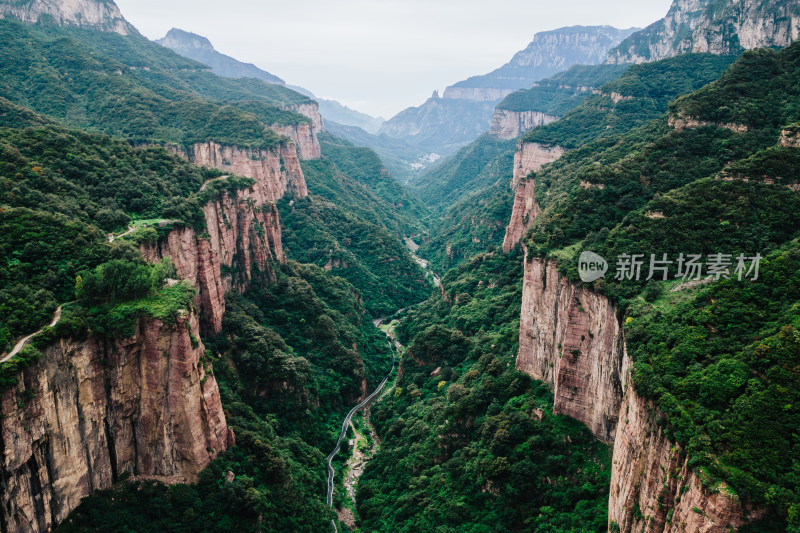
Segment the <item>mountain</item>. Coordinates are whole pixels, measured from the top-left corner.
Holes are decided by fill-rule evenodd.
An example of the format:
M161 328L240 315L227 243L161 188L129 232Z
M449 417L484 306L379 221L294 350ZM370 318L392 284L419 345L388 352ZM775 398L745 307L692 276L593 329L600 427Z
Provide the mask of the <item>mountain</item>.
M788 45L800 35L800 7L797 3L783 0L674 0L666 16L643 30L630 36L607 54L609 63L634 63L657 60L688 52L707 52L717 54L735 54L743 50L764 47L783 47Z
M533 39L526 48L516 53L509 62L488 74L471 77L446 88L443 94L444 98L461 98L482 101L498 101L515 90L531 87L534 82L551 76L576 64L591 65L602 63L605 59L608 51L640 28L619 29L609 26L572 26L536 33Z
M489 74L470 78L448 87L440 98L437 91L422 105L404 110L385 122L379 132L415 145L427 151L443 155L449 155L487 131L496 103L515 90L530 87L533 83L577 64L596 64L602 62L607 51L636 29L621 30L607 26L584 27L574 26L536 34L533 40L526 49L515 54L510 62Z
M488 128L488 123L494 108L494 102L479 102L461 99L440 98L436 91L422 106L405 109L384 123L378 133L410 143L426 151L447 156L478 136Z
M209 66L215 75L230 78L254 78L273 84L285 86L284 80L249 63L245 63L216 51L210 41L205 37L179 29L173 28L162 38L155 41L157 43L174 51L181 56L189 58ZM349 125L357 126L373 133L377 131L383 120L352 109L336 101L318 98L310 91L300 87L288 87L318 102L320 114L326 119Z
M242 62L216 51L208 39L199 35L173 28L164 37L154 42L171 49L182 56L187 57L209 66L216 75L231 78L254 78L274 84L286 85L282 79L251 64Z
M22 0L20 1L6 1L0 2L0 18L9 17L31 24L52 21L60 25L83 28L116 33L123 35L138 33L136 29L125 20L116 4L112 1L80 0Z
M360 128L368 133L373 134L377 133L385 120L379 117L373 117L369 115L350 108L334 100L314 97L319 104L320 112L327 121L332 121L347 126L352 126Z

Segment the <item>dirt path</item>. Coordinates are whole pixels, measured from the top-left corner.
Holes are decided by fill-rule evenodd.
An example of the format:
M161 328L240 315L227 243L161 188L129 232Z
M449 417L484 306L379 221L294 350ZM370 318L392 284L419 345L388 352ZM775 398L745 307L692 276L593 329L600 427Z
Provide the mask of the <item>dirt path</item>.
M224 175L204 182L198 192L202 192L206 187L208 185L211 183L229 178L231 176L229 175Z
M4 363L13 357L34 337L42 332L44 328L43 328L21 339L7 355L0 359L0 363ZM55 312L49 327L54 327L61 318L62 306L59 306Z

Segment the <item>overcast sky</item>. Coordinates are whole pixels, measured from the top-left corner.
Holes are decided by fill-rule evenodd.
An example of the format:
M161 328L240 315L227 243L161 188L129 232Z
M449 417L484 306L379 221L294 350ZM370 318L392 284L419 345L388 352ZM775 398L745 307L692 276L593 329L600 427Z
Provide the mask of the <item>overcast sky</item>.
M148 38L160 38L173 26L208 37L217 50L276 74L291 84L302 86L322 97L335 99L359 110L388 118L404 108L422 103L432 92L469 76L488 72L507 62L515 52L525 47L536 32L571 25L610 25L622 28L646 26L665 15L672 0L287 0L116 0L124 16Z

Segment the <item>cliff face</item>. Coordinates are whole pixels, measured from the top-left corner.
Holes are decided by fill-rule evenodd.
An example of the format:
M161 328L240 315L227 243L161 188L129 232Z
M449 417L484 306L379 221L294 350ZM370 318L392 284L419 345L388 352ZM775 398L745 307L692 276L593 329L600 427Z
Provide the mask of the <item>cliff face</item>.
M614 307L604 298L571 283L559 276L555 262L536 258L525 261L519 351L516 367L536 379L550 383L554 390L554 413L570 416L586 424L598 438L607 442L613 440L622 396L621 380L623 343L622 332Z
M307 197L308 191L294 144L283 144L271 149L243 149L231 146L224 146L214 142L196 143L188 155L182 154L191 162L201 166L209 167L256 180L255 191L255 200L263 202L277 202L289 189L298 197Z
M41 361L21 372L18 385L3 394L0 424L2 467L0 498L0 521L4 532L47 532L93 491L108 488L125 472L170 482L191 481L215 457L233 443L233 435L227 427L215 379L199 364L206 348L199 342L193 348L191 335L199 337L197 316L185 313L172 325L152 319L139 319L134 337L113 341L92 337L84 341L62 339L44 350Z
M667 15L641 32L634 34L609 53L607 61L613 63L635 63L660 60L687 52L706 52L718 54L738 53L742 49L749 49L774 46L785 47L800 36L800 6L793 2L784 2L780 0L743 0L734 2L719 0L674 0Z
M312 127L316 133L325 131L323 118L319 111L319 105L315 102L306 102L308 103L295 104L288 106L287 110L293 111L302 115L310 119L312 123Z
M659 412L657 407L637 395L629 381L631 364L626 352L622 330L613 305L604 297L558 275L555 262L538 258L525 259L519 349L516 367L537 379L550 383L554 392L554 412L572 417L586 424L599 439L613 442L612 471L609 504L609 523L617 523L623 533L646 531L650 533L675 532L724 533L758 517L758 511L747 508L722 485L713 493L702 486L700 477L688 468L688 458L681 446L670 441L656 422Z
M446 88L443 94L443 98L464 99L479 101L485 101L489 102L502 100L507 95L514 91L514 89L508 88L476 87L463 87L451 86Z
M573 26L537 33L526 48L516 53L509 62L488 74L471 77L446 88L443 97L484 101L498 101L517 89L529 89L534 82L547 78L576 64L591 65L603 62L609 49L613 48L638 28L634 28L622 30L608 26Z
M46 18L51 18L58 24L62 26L74 26L102 31L113 32L125 35L137 33L135 29L124 19L119 9L113 1L93 0L23 0L12 2L0 2L0 18L9 17L17 19L28 24L35 24Z
M277 209L271 196L273 192L269 187L256 185L253 189L233 193L225 192L218 201L210 202L204 206L207 236L199 237L194 229L186 227L175 228L164 237L153 243L144 242L140 247L143 256L152 263L169 256L177 270L179 277L192 283L198 290L196 302L200 310L205 331L215 334L221 330L225 306L224 296L231 289L243 291L248 287L253 277L260 274L268 279L275 277L271 263L286 261L282 249L280 224ZM227 273L223 274L223 265Z
M503 109L496 109L491 121L489 134L502 139L514 139L526 132L536 127L551 123L560 118L536 111L514 111Z
M515 153L513 173L511 187L515 189L515 198L510 219L503 242L503 250L507 252L513 248L521 240L531 223L540 212L540 208L535 199L534 189L535 181L527 178L529 174L538 170L545 164L555 161L565 153L564 149L559 146L547 146L537 143L527 143L519 142Z
M734 530L745 523L758 517L758 512L744 507L738 498L730 493L723 484L713 492L703 487L697 474L688 468L688 459L682 447L671 442L655 422L658 411L656 407L636 394L632 386L628 385L622 402L614 446L609 511L609 520L617 523L623 533L645 531L658 533L667 532L689 532L722 533Z
M280 134L290 138L297 148L297 152L301 160L308 160L319 159L321 156L321 150L317 136L317 130L313 123L309 124L277 125L270 125L270 128Z

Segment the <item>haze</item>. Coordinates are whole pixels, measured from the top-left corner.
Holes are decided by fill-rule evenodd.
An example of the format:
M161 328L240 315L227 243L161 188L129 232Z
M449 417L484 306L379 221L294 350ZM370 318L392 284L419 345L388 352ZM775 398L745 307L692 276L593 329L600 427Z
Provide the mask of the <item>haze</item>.
M389 118L404 108L422 103L432 92L469 76L488 72L508 61L515 52L525 47L536 32L571 25L611 25L621 28L646 26L665 15L671 0L610 0L600 3L591 0L553 1L495 0L491 2L472 0L387 0L346 0L338 1L308 0L301 2L262 0L230 0L226 2L194 0L116 0L125 17L150 39L160 38L173 26L208 37L217 50L246 62L251 62L293 84L307 88L320 97L335 99L360 111Z

